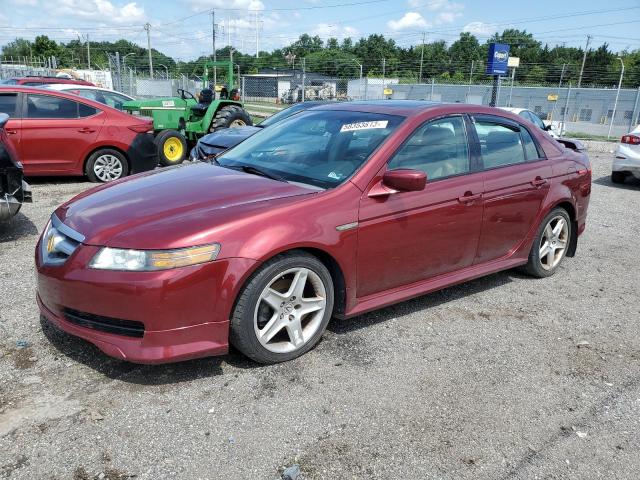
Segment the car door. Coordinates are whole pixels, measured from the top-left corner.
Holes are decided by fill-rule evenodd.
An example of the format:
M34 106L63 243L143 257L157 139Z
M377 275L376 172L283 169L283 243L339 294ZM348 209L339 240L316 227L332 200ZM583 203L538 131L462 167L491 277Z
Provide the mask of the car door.
M82 174L85 157L94 143L104 122L105 114L92 106L54 95L29 93L25 96L22 125L21 153L26 175L67 174Z
M518 123L499 116L473 115L473 122L475 134L479 143L484 174L483 202L484 206L482 230L475 263L482 263L507 256L519 246L533 227L542 203L550 188L551 166L544 156L542 149L537 146L526 128Z
M400 192L382 196L372 196L380 176L372 182L361 198L359 215L357 265L357 296L361 297L455 271L470 266L474 260L482 222L482 173L478 171L477 156L471 152L468 141L468 123L463 115L454 115L426 122L415 130L389 160L386 169L418 169L427 173L427 182L424 191Z
M16 92L0 92L0 112L9 115L9 120L5 126L5 131L9 139L9 140L20 157L21 137L21 94Z

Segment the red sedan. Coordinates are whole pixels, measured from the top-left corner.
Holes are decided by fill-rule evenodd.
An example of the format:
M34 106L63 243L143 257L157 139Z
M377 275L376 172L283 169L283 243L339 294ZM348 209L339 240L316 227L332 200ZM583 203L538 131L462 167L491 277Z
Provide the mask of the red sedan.
M25 176L52 175L87 175L91 181L107 182L132 174L154 169L158 165L157 149L153 140L153 120L130 115L100 103L68 93L29 87L0 87L0 112L10 116L5 129L23 164Z
M43 316L61 329L92 342L109 355L137 363L165 362L226 353L230 342L255 361L266 363L285 361L305 353L317 343L331 317L349 317L497 271L521 266L534 277L553 275L565 257L575 255L578 236L584 231L591 186L591 169L586 155L567 149L521 117L489 107L391 101L342 103L315 107L261 131L213 161L146 174L80 195L55 211L36 248L38 302Z

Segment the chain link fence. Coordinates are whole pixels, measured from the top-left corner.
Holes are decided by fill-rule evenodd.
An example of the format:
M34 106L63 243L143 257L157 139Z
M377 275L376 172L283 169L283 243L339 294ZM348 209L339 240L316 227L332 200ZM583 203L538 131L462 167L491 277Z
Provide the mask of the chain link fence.
M239 80L243 101L248 103L248 111L257 116L267 116L290 104L310 100L333 101L391 99L426 100L452 103L489 104L492 96L491 78L470 72L467 83L459 79L447 79L440 76L418 82L419 74L408 69L402 78L387 76L366 76L344 77L295 69L285 70L265 69L268 73L244 74ZM556 130L580 137L618 137L628 132L640 123L640 88L575 88L570 80L560 75L557 82L525 82L508 77L501 78L498 89L496 106L524 108L532 111L546 121L554 124ZM202 89L202 82L198 79L180 75L173 78L169 71L159 72L152 78L124 65L106 70L62 70L50 68L47 62L28 64L17 61L9 62L5 60L0 63L0 79L38 75L54 76L64 73L89 80L97 85L117 90L136 98L150 98L176 96L180 88L195 95Z

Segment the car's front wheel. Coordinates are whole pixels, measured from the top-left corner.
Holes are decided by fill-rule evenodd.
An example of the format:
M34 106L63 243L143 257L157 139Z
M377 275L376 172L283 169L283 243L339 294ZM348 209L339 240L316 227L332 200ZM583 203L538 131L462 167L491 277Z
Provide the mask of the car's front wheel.
M612 183L620 184L624 183L627 175L625 172L617 171L613 171L611 174L611 179Z
M127 176L129 168L127 160L121 152L110 149L104 149L94 152L89 158L86 167L86 176L93 182L110 182L121 178Z
M547 277L553 275L566 255L570 242L572 233L572 224L569 216L566 210L562 208L555 208L542 221L533 243L529 256L529 260L525 267L525 271L531 275L540 278Z
M257 362L268 364L286 361L300 356L315 346L321 337L332 315L334 300L333 282L329 271L317 258L305 252L298 251L279 255L263 265L251 278L243 289L238 299L231 319L230 334L230 341L240 351Z

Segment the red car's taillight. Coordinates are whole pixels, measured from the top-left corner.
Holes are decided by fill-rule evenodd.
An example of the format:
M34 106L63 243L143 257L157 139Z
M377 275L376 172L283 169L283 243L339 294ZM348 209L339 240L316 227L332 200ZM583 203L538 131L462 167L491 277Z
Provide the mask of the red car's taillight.
M148 124L144 123L146 124L141 124L128 126L129 129L135 132L140 133L153 133L153 124Z
M632 134L629 134L622 136L621 141L622 144L639 145L640 145L640 136Z

